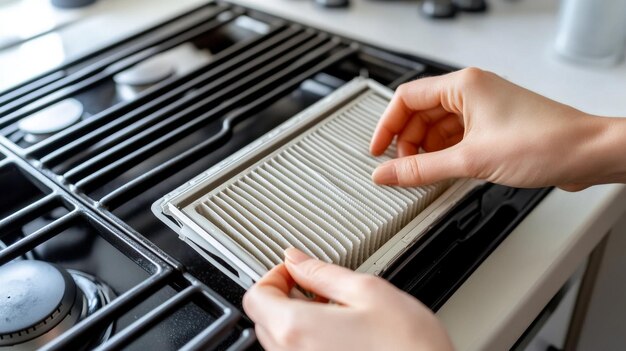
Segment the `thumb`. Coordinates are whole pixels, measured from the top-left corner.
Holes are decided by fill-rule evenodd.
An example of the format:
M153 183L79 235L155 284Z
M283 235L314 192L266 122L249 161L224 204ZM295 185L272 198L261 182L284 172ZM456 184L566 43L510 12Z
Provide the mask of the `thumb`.
M441 180L471 176L465 169L459 150L459 144L439 151L418 154L396 159L385 162L377 167L372 174L372 180L376 183L382 185L417 186L434 183Z
M370 284L372 279L377 279L372 276L352 271L346 268L324 262L310 257L295 248L290 248L285 251L286 263L287 270L296 283L303 288L327 299L346 305L354 305L366 299L367 295L377 288ZM365 291L358 287L362 287L367 284L370 291ZM384 283L381 279L381 284L373 284L384 288Z

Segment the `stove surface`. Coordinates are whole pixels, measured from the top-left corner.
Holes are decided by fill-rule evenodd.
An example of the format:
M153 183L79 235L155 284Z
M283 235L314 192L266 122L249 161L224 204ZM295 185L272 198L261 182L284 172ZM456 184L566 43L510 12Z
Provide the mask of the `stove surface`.
M420 58L387 51L262 13L219 1L210 2L111 43L30 75L0 90L0 238L0 269L15 264L14 260L45 261L65 272L81 272L100 281L113 291L108 302L44 346L48 349L64 349L104 342L102 349L135 348L244 349L255 341L250 324L240 312L243 289L178 238L176 234L149 211L153 202L358 76L371 78L393 89L407 80L448 72L453 68ZM452 213L451 220L441 225L401 261L387 278L436 309L546 192L487 186ZM448 254L452 250L462 258L464 265L459 268Z
M250 345L253 336L245 325L235 326L241 315L202 283L146 249L112 226L22 160L0 145L0 189L3 194L1 203L0 238L3 249L0 253L0 276L3 280L3 315L8 316L9 302L21 306L19 319L4 320L0 327L0 350L21 341L26 349L44 346L48 349L77 349L81 347L93 348L103 341L110 341L105 348L125 347L143 349L151 345L158 348L175 349L191 342L190 347L201 348L216 340ZM31 284L45 284L44 295L50 300L58 293L59 300L44 304L32 294L42 293ZM217 330L222 333L219 338L193 339L199 334L215 334ZM75 311L73 318L81 319L68 321L65 317L69 311ZM25 312L22 306L39 301ZM48 343L51 339L48 334L61 336ZM48 282L36 277L43 273ZM56 307L62 299L61 307Z

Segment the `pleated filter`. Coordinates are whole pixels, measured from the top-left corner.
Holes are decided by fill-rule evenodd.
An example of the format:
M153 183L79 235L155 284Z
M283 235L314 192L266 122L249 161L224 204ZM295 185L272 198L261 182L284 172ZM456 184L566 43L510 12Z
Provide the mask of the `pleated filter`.
M188 183L153 207L158 216L164 213L177 219L180 235L197 249L203 248L254 280L283 260L283 252L286 248L295 247L314 257L354 269L361 266L412 221L453 183L443 182L420 187L406 188L376 185L371 180L372 171L381 163L395 156L393 146L381 157L373 157L368 151L372 133L392 94L388 89L368 80L359 80L349 85L288 122L233 156Z

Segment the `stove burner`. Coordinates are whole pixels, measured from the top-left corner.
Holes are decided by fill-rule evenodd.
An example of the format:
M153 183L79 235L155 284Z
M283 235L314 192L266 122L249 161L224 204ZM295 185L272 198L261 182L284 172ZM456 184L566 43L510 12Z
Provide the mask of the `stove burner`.
M93 276L76 270L69 269L68 271L72 275L73 279L83 294L83 310L81 314L81 319L88 317L107 304L115 297L115 295L111 288L106 285ZM101 342L107 340L111 333L114 325L110 325L101 338Z
M82 103L77 100L72 98L68 98L41 110L21 120L18 124L18 128L25 133L24 139L28 142L35 143L44 139L51 135L64 129L72 125L80 120L83 114L84 110Z
M12 262L0 267L0 316L0 350L21 350L38 348L69 329L74 325L94 312L109 302L113 296L112 290L85 273L74 271L68 271L58 266L41 261L27 260L21 260ZM112 324L100 337L100 341L106 340L112 332Z
M175 67L173 63L166 59L165 60L158 56L157 56L138 64L131 68L116 74L113 78L116 83L120 85L141 86L154 84L171 76L175 73Z
M0 298L3 302L0 306L0 313L3 317L0 323L0 345L5 346L19 344L39 337L57 328L66 329L68 325L76 323L82 309L82 301L77 290L76 285L68 272L46 262L25 260L8 264L0 269Z
M119 95L123 100L132 100L141 92L162 81L175 76L180 76L185 74L205 65L212 60L212 54L206 49L198 49L193 44L185 43L151 57L141 62L114 75L113 79L116 84L116 88Z

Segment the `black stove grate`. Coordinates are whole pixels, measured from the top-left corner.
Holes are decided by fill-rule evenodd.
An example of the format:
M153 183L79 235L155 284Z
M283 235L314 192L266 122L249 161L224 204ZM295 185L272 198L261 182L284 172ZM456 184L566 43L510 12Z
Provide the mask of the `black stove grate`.
M154 36L147 32L93 55L99 59L79 60L19 88L19 93L9 92L0 95L0 99L12 99L0 111L0 133L13 142L7 145L95 211L106 216L122 230L154 251L173 265L183 264L191 273L238 305L243 291L210 265L197 263L201 258L179 240L148 211L153 202L196 174L206 169L357 76L368 76L393 88L405 81L424 75L440 74L451 69L445 66L405 57L260 13L223 3L211 3L154 29ZM186 74L159 82L140 92L132 100L118 100L110 97L116 90L112 75L146 57L184 43L191 43L200 48L211 48L213 55L210 62ZM68 97L82 101L89 114L76 124L32 144L17 142L18 121ZM265 26L265 31L241 27L241 18ZM51 84L39 86L36 82L50 80L63 74Z
M203 154L210 153L228 142L237 124L288 94L304 81L339 64L351 56L356 56L381 71L391 71L394 80L388 82L392 87L425 72L425 65L394 57L391 62L380 52L368 55L374 50L310 29L305 29L297 25L286 25L274 20L271 32L253 40L236 44L217 55L211 63L190 75L154 87L131 101L112 106L38 144L23 150L26 156L40 160L42 166L61 176L64 182L74 185L74 189L107 210L114 210L164 179L180 171ZM218 25L215 19L200 27L186 26L182 32L153 47L155 40L112 54L106 59L42 88L12 102L14 106L34 107L3 114L12 109L10 103L1 112L0 127L7 133L15 132L15 122L32 113L90 87L94 82L109 78L111 74L129 66L124 59L134 63L151 53L158 52L202 34ZM203 128L212 129L205 139L166 159L133 177L123 177L129 170L156 157L174 144ZM222 25L244 14L251 16L240 9L215 4L211 18L228 13L228 20L217 21ZM111 182L115 185L103 190ZM365 73L361 67L357 74ZM106 69L115 65L116 70Z
M207 152L214 148L229 134L237 119L280 95L320 69L344 57L350 50L341 51L306 71L296 76L283 85L272 89L276 85L339 45L321 36L316 36L310 41L270 63L243 79L227 86L221 86L217 92L191 106L181 109L183 104L176 103L152 115L157 119L164 118L160 122L142 130L130 127L118 136L94 150L88 159L63 173L64 178L76 185L79 191L87 193L119 176L131 166L143 161L212 121L224 115L229 114L223 121L222 130L209 139L150 172L138 177L128 184L103 197L100 202L104 206L110 209L119 204L121 198L129 198L128 192L142 191L153 182L158 173L179 171L172 165L179 165L190 162L190 157L199 152ZM255 82L256 78L291 60L296 60L287 68L259 83ZM259 92L272 88L270 93L260 96ZM227 100L219 100L236 93L237 95ZM311 52L305 56L299 56L310 48ZM248 82L257 83L246 89ZM211 84L202 88L210 91ZM167 167L174 168L168 171Z
M211 4L191 12L179 20L154 29L149 35L140 36L134 40L135 44L124 47L116 47L116 53L105 56L99 56L98 60L86 66L79 60L47 74L34 81L0 95L0 114L4 117L0 121L2 125L22 118L38 109L48 106L82 90L87 89L99 81L109 78L114 74L150 56L168 49L202 34L221 23L215 18L226 10L226 6ZM113 69L109 69L113 63L118 63Z
M70 128L44 141L30 152L31 156L42 157L42 162L48 167L57 165L82 148L89 146L93 141L110 133L129 126L143 115L153 113L164 107L169 106L185 95L185 93L203 86L214 79L220 78L220 73L228 72L251 60L257 55L272 48L295 35L297 31L293 28L275 36L270 32L268 40L264 37L255 39L250 43L246 42L228 49L223 52L220 57L215 57L213 62L200 70L197 75L179 78L177 81L164 83L130 101L116 105L95 115L88 121ZM273 31L281 30L285 27L279 27Z
M237 310L222 298L192 276L181 271L181 267L173 267L108 225L59 187L38 173L23 161L11 155L9 151L0 146L0 187L3 191L3 199L0 205L1 214L11 213L0 220L0 239L5 247L0 253L0 265L4 265L16 259L40 259L61 265L65 268L78 269L97 276L111 278L110 284L118 295L107 305L46 345L44 349L53 350L77 349L112 323L115 323L116 333L99 349L117 349L128 346L141 335L146 333L190 302L203 309L213 319L204 329L180 346L189 350L202 350L219 346L231 349L244 349L255 341L253 332L240 322L241 316ZM101 247L108 244L109 249L100 261L125 259L124 263L133 265L121 265L123 272L107 271L108 267L102 267L102 262L89 262L90 249L95 245ZM135 322L119 323L120 318L147 300L156 296L165 288L171 291L169 297L158 299L158 307L144 314L137 313L129 318ZM75 251L68 259L69 251L61 247L70 243ZM122 273L136 277L132 283L124 282L129 276L121 277ZM230 345L222 344L226 337L230 337ZM68 241L61 236L72 237ZM237 330L239 335L230 335ZM116 276L120 277L119 282L115 281ZM67 259L59 260L59 255Z

